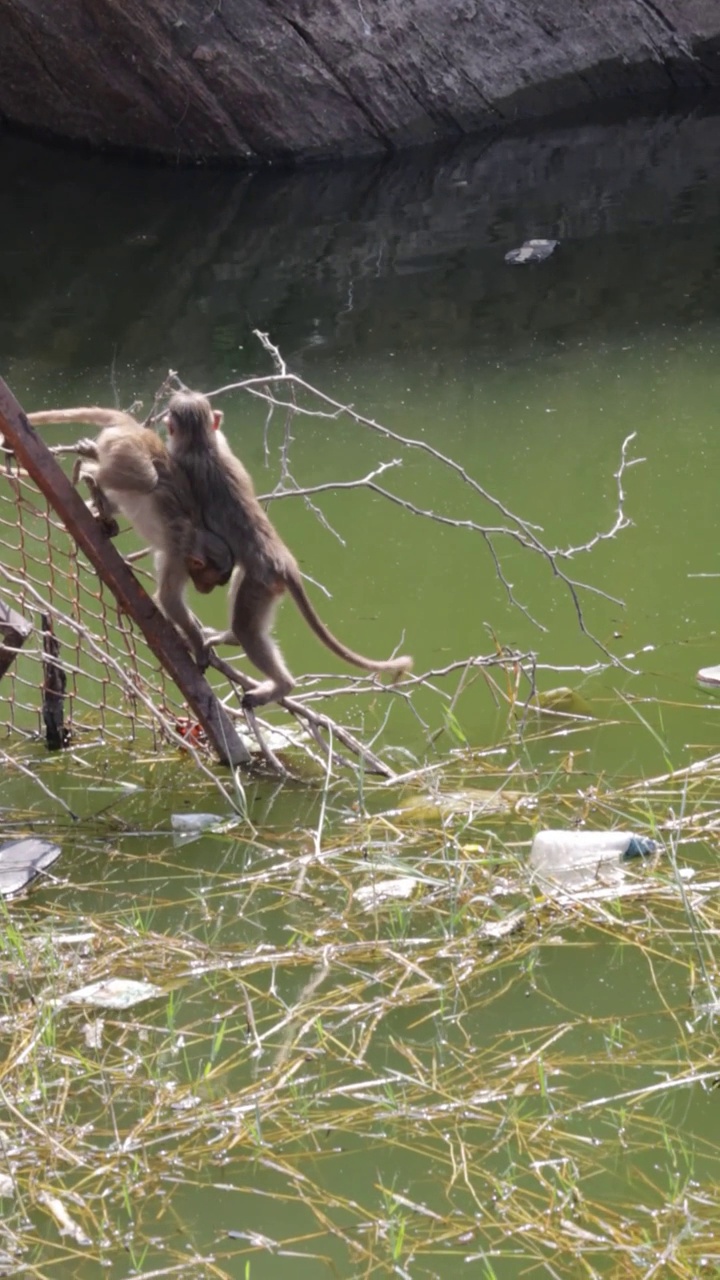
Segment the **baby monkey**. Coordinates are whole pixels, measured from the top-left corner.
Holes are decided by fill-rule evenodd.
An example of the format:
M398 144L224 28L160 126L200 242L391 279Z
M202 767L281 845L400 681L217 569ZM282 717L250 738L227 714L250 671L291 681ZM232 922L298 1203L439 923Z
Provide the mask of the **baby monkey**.
M162 440L153 430L142 426L128 413L94 407L32 413L27 416L32 425L81 422L102 427L97 438L78 441L77 450L81 456L76 463L73 479L83 478L91 491L91 506L109 537L119 532L115 514L121 512L153 549L157 589L155 602L186 637L197 661L207 666L207 647L201 627L189 610L183 596L188 579L204 594L229 581L234 565L231 549L223 537L194 523L194 500L186 474L175 469Z
M332 634L320 618L307 595L296 560L275 529L256 496L250 475L231 450L221 430L222 414L212 408L206 396L185 390L172 396L167 407L168 451L176 469L184 474L200 509L202 525L227 543L236 568L230 588L230 627L226 632L206 635L207 645L238 642L267 679L245 695L243 702L249 709L281 699L290 693L295 683L270 632L276 607L285 590L290 593L307 623L326 647L345 661L364 670L393 673L396 677L412 667L412 659L404 656L388 660L372 660L349 649Z

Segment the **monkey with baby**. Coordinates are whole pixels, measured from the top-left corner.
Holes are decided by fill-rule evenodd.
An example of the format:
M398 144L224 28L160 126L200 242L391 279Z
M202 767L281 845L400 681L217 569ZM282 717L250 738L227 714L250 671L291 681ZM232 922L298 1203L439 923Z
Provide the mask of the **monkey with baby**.
M97 438L80 441L74 479L82 478L90 489L92 508L108 534L117 532L116 512L123 514L153 550L157 605L184 635L199 665L205 667L211 645L238 643L266 679L244 695L243 705L250 709L280 700L290 693L295 684L271 631L276 607L285 591L289 592L309 626L332 653L363 670L392 673L396 678L413 666L410 657L373 661L349 649L327 629L307 595L298 566L257 498L250 475L230 447L222 430L222 416L202 394L184 390L171 396L165 416L167 445L153 429L141 425L128 413L94 407L29 413L30 424L87 423L101 428ZM221 633L204 633L183 597L189 580L203 593L229 582L229 628Z

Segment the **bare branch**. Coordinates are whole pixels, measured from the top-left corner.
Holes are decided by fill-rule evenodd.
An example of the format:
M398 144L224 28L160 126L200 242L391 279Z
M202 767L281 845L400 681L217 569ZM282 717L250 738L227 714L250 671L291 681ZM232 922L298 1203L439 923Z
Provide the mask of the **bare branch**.
M300 720L305 721L312 730L314 738L327 750L318 733L323 729L327 731L363 761L366 767L372 772L377 773L388 778L393 776L393 771L344 727L339 725L328 716L311 710L296 698L285 697L277 704ZM210 656L210 665L233 683L238 684L245 692L255 687L259 682L241 672L212 652Z
M256 335L273 360L276 372L270 376L251 378L219 388L208 394L218 396L233 390L242 390L290 413L338 420L344 416L406 449L418 450L455 474L474 492L502 515L509 524L498 527L487 527L470 520L461 521L422 508L376 484L372 473L362 480L317 486L301 490L283 488L270 495L276 499L296 494L304 496L334 489L365 487L417 516L478 533L484 540L493 560L496 573L513 605L518 608L540 629L546 629L516 597L504 573L492 539L499 536L508 537L545 559L554 577L563 584L569 595L580 629L613 665L624 665L587 626L580 601L580 593L594 594L622 608L623 602L600 588L570 577L561 567L559 561L590 550L601 541L613 538L631 523L624 511L624 472L639 459L628 459L627 450L636 433L630 434L622 444L620 467L615 474L618 494L617 512L612 526L606 531L596 533L585 544L563 550L548 548L537 536L543 529L519 516L482 486L463 466L425 441L401 435L322 392L297 375L287 372L287 366L267 335L255 330ZM296 394L299 389L314 401L310 409L298 403ZM289 398L279 398L276 389L285 386Z

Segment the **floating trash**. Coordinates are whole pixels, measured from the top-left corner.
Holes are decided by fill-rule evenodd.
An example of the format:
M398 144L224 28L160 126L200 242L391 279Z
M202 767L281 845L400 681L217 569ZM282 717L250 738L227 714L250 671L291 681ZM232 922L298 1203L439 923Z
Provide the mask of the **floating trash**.
M655 855L660 847L655 840L628 832L614 830L605 831L546 830L537 833L531 847L529 860L531 868L541 880L553 882L575 891L590 889L598 885L602 889L621 886L626 876L625 865L635 859Z
M204 834L227 827L229 821L230 826L234 825L233 820L217 814L198 812L183 814L172 814L170 820L175 845L181 845L197 839Z
M184 834L197 834L211 826L219 824L226 820L220 815L216 814L198 812L200 813L172 814L170 820L173 831Z
M720 666L713 666L700 669L696 675L696 682L702 689L711 694L720 695Z
M537 693L535 702L530 704L536 706L539 711L559 716L587 719L594 719L594 713L590 703L576 691L569 687L560 686L554 689ZM524 710L523 703L516 703L514 709L518 712Z
M658 843L653 839L621 831L576 831L559 829L538 832L533 841L530 853L530 862L535 868L552 869L565 866L573 867L590 862L609 859L627 861L637 857L654 855L658 850Z
M353 896L365 909L371 909L384 903L395 900L406 900L412 897L418 886L419 881L416 877L406 876L401 876L390 879L378 880L356 889Z
M61 847L47 841L35 838L27 838L8 843L0 848L0 896L10 898L20 893L58 858L61 852Z
M61 1200L45 1190L41 1190L37 1197L38 1201L46 1206L59 1228L61 1234L70 1236L79 1246L89 1246L92 1242L82 1228L72 1217Z
M124 1009L142 1001L163 995L162 988L145 981L112 978L93 983L69 993L52 1002L55 1006L62 1007L71 1004L88 1004L98 1007L120 1009Z
M462 788L452 792L412 795L402 800L397 809L388 811L387 817L409 823L431 822L454 816L465 818L480 816L486 818L495 815L504 815L512 813L516 806L524 803L527 798L524 792L497 789L487 790L472 788Z
M524 908L518 908L498 920L484 922L478 929L477 935L480 940L499 941L511 936L521 931L524 927L529 914Z
M554 239L529 239L519 248L510 250L505 255L505 261L511 264L522 264L543 261L553 254L560 242Z

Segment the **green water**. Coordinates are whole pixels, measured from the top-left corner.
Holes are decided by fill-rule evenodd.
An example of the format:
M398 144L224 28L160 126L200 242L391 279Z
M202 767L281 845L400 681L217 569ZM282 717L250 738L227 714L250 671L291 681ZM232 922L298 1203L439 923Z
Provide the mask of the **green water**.
M205 391L269 368L251 330L268 331L292 369L330 395L451 457L516 514L541 527L546 546L582 545L613 525L621 442L635 431L624 487L629 530L566 563L573 575L625 603L582 594L587 626L623 667L580 633L568 595L543 560L507 540L496 543L506 578L544 632L510 604L480 535L419 518L361 490L317 500L335 536L301 503L275 503L272 514L309 575L328 589L322 616L352 646L381 656L400 646L423 672L504 645L537 653L541 690L570 683L592 704L598 725L528 749L541 765L576 753L579 789L603 776L642 778L716 751L718 714L693 684L698 667L720 661L716 533L720 327L719 122L696 118L560 133L377 165L276 176L159 172L3 139L0 156L12 196L0 207L0 371L27 410L75 403L148 401L169 367ZM558 928L511 962L432 957L436 988L383 1017L360 1064L357 1038L374 1011L368 992L352 1015L356 972L384 987L380 959L331 960L324 1014L331 1041L315 1019L304 1041L308 1059L288 1084L297 1129L289 1135L262 1097L268 1062L249 1053L237 965L261 943L290 953L298 938L312 940L311 957L250 966L252 997L260 1028L281 1022L319 970L322 942L348 905L347 882L317 868L295 902L296 867L251 892L247 876L313 846L286 829L315 829L320 801L315 789L252 782L248 797L259 843L215 836L176 849L166 819L186 804L182 765L171 774L128 758L122 772L145 788L122 808L129 831L86 840L64 832L63 882L10 909L18 923L143 918L145 928L189 943L175 1026L163 1001L145 1016L115 1015L104 1059L115 1101L78 1104L78 1117L95 1124L98 1149L134 1126L159 1078L181 1091L202 1072L218 1021L227 1017L228 1072L197 1091L218 1106L204 1161L164 1147L162 1125L131 1142L125 1192L115 1187L89 1257L59 1254L57 1229L40 1225L34 1261L64 1275L96 1275L99 1257L114 1278L180 1262L191 1275L211 1275L210 1254L230 1277L460 1276L503 1227L503 1178L536 1184L518 1114L524 1106L538 1125L552 1115L552 1100L482 1102L491 1056L524 1055L567 1020L575 1103L671 1073L683 1059L687 974L674 966L670 917L653 967L621 930ZM616 1110L571 1120L546 1151L560 1189L566 1159L611 1215L638 1201L649 1217L669 1213L668 1183L694 1175L700 1187L716 1183L714 1095L681 1091L648 1108L646 1153L624 1166ZM292 474L300 485L355 478L400 455L404 465L382 476L388 489L443 516L495 525L499 517L438 461L340 421L299 418L293 423ZM277 483L284 418L273 419L265 461L262 409L237 395L224 398L228 435L265 492ZM400 919L357 911L347 938L397 937L411 959L441 926L429 908ZM412 1260L386 1196L390 1189L461 1226ZM504 737L508 719L479 681L458 703L456 717L471 748L490 748ZM277 629L294 672L337 670L286 603ZM613 1035L657 1042L657 1067L613 1072ZM509 268L502 255L531 235L560 237L558 254L537 268ZM86 776L71 762L54 766L53 782L83 814L97 805ZM428 749L425 727L398 706L384 737L422 757ZM327 840L342 833L356 796L351 782L331 802ZM503 1243L493 1265L503 1280L524 1273L525 1259ZM404 1043L437 1086L437 1097L411 1084ZM373 1265L352 1252L385 1214ZM637 1250L623 1274L641 1276L652 1261L639 1232ZM81 1017L65 1013L59 1047L70 1056ZM153 1241L143 1265L124 1253L125 1236ZM348 1123L325 1129L322 1114L342 1095ZM430 732L441 722L437 701L418 695ZM3 792L45 810L28 783ZM133 943L127 968L157 981ZM221 621L220 593L202 604L204 621ZM682 1132L686 1150L664 1146L662 1125ZM556 1274L579 1275L569 1243ZM227 1230L259 1233L250 1246L227 1240ZM711 1064L713 1030L693 1050ZM461 1177L461 1147L470 1149L473 1177ZM272 1041L272 1071L285 1051L280 1033ZM335 1201L326 1222L319 1192ZM348 883L362 871L348 860Z
M88 401L126 404L150 396L169 366L206 390L269 367L251 329L267 330L295 372L403 435L416 437L449 454L516 513L543 526L546 545L580 544L612 525L621 442L637 431L632 453L646 461L626 474L626 508L634 528L570 565L576 576L625 601L624 610L584 596L588 628L617 655L641 654L628 665L647 674L641 685L617 671L592 683L584 693L613 699L613 688L646 689L692 706L666 726L673 760L688 742L712 742L714 717L698 711L693 672L718 658L712 574L720 571L713 543L718 310L716 196L717 120L708 118L569 132L375 166L283 176L161 172L60 153L5 139L3 159L13 197L0 211L1 368L27 409ZM579 635L567 596L538 559L506 542L497 546L520 601L549 629L545 635L512 609L479 536L440 527L360 492L322 498L321 506L345 547L297 504L277 504L273 514L309 572L333 593L323 610L337 630L359 648L384 653L404 638L419 671L490 648L488 628L505 644L533 650L544 664L590 664L603 655ZM348 425L302 419L295 424L290 464L298 484L356 478L402 451ZM390 488L446 516L495 524L498 518L443 468L411 451L398 472L385 473ZM277 483L282 421L271 428L269 466L264 465L261 411L236 395L225 400L229 434L264 490ZM325 670L324 656L287 606L279 630L294 670ZM508 247L536 234L561 236L561 250L541 267L513 270L502 261ZM468 706L470 741L484 741L496 731L490 704ZM603 769L625 764L626 752L616 739L601 755ZM217 592L202 608L212 623L223 615Z

